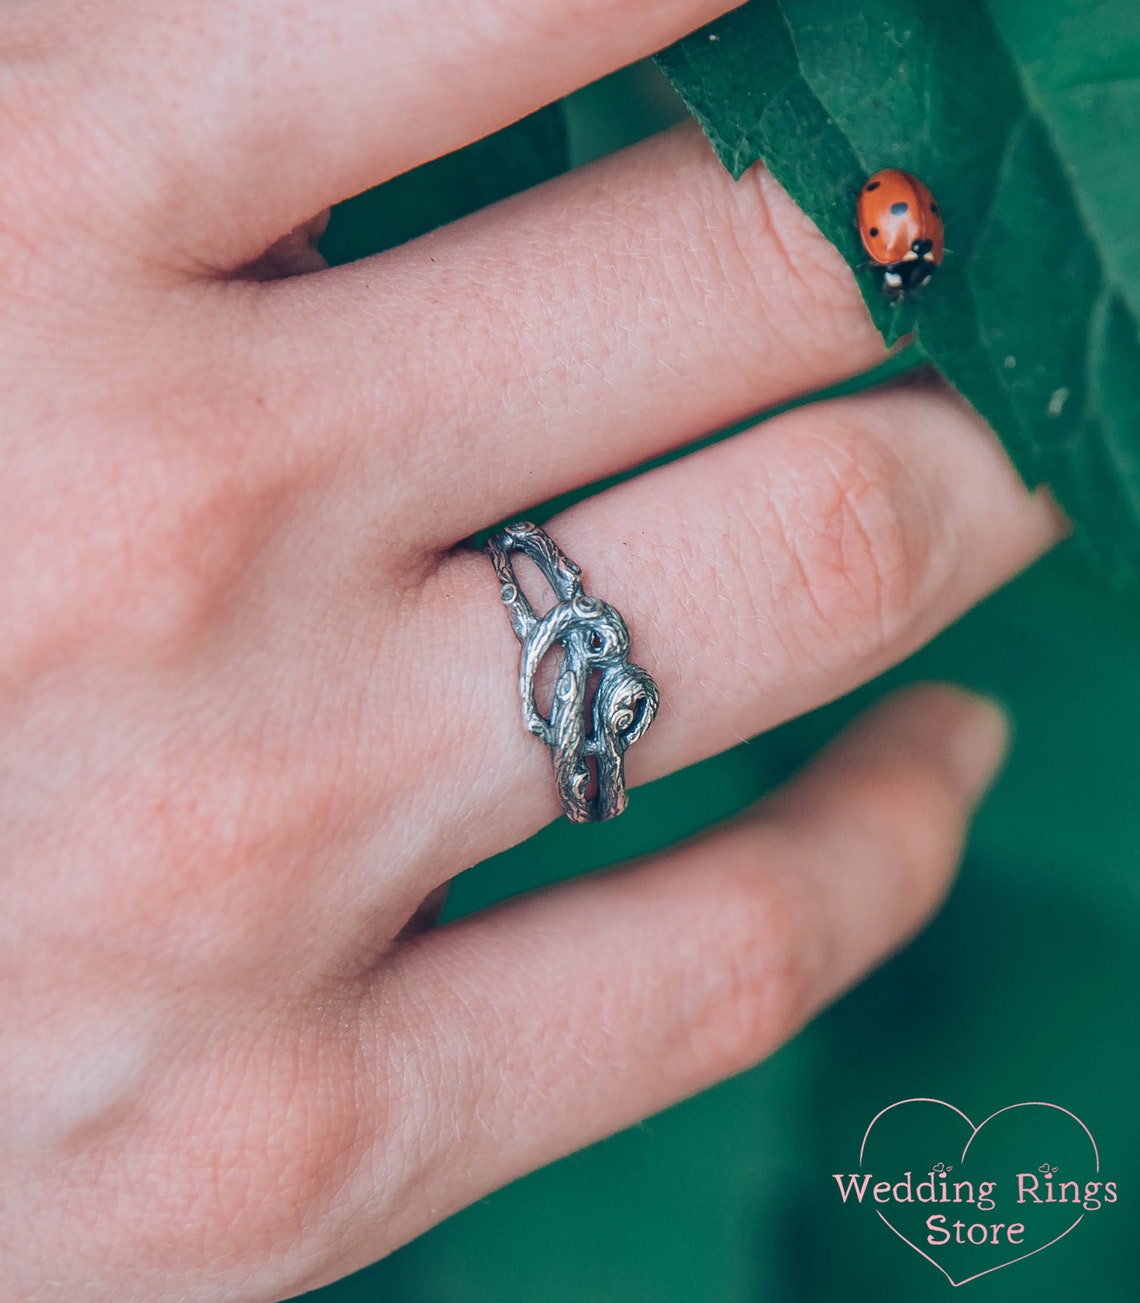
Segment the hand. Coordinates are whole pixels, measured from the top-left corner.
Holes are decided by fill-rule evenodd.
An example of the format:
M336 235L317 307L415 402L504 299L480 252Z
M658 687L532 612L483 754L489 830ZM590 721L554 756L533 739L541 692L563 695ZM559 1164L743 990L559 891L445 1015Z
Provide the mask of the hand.
M526 837L558 813L548 751L520 724L516 646L486 559L453 546L478 528L875 362L883 354L847 267L760 168L734 186L694 129L679 130L364 264L265 281L266 274L314 267L312 216L340 198L458 145L673 39L726 6L716 0L430 0L420 5L201 3L181 7L47 0L0 16L0 226L3 473L0 477L0 762L4 899L0 1009L0 1254L10 1298L73 1301L277 1299L359 1267L496 1186L757 1060L910 934L944 892L969 810L999 759L1004 729L994 709L945 687L893 698L763 808L663 855L415 935L400 935L423 897L467 866ZM635 657L660 683L662 712L627 760L631 786L663 775L838 695L904 656L1047 547L1063 527L1047 498L1026 493L993 437L959 400L935 388L906 387L803 408L592 498L548 524L552 535L631 625Z

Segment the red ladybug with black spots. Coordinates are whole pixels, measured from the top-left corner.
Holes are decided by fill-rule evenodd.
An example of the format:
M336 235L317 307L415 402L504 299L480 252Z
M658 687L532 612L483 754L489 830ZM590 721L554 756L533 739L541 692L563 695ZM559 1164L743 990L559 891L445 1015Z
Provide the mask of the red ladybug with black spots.
M863 245L875 266L883 270L883 291L895 299L925 284L942 260L944 252L944 228L939 208L929 188L918 177L899 169L883 169L867 179L860 192L857 210L857 224Z

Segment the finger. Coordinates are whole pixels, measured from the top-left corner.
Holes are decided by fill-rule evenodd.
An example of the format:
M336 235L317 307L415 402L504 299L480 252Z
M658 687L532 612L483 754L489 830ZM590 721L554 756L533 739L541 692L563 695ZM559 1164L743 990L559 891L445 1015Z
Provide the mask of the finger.
M585 590L613 604L625 617L632 634L631 660L654 675L662 698L657 720L626 757L630 786L677 770L857 687L907 655L1049 546L1064 527L1047 496L1027 493L995 438L964 402L940 388L901 387L804 407L586 500L547 524L551 536L583 570ZM402 667L404 689L422 712L422 739L415 748L423 792L455 794L454 818L431 839L437 862L454 870L527 837L559 813L549 750L523 727L517 680L519 651L486 557L459 553L448 559L418 599L417 645L442 651ZM538 583L529 594L538 602L551 600Z
M955 689L926 687L897 695L870 713L775 798L720 830L622 870L587 878L504 905L419 939L378 982L384 1009L407 1002L417 1013L416 1034L393 1047L406 1063L406 1096L426 1101L406 1121L402 1144L414 1146L421 1168L413 1187L391 1198L397 1242L518 1175L615 1131L763 1058L914 931L939 901L958 857L965 823L1005 749L1005 725L998 709ZM366 1058L394 1053L385 1031L375 1027ZM392 1161L391 1141L371 1155L375 1169Z
M314 278L266 287L247 304L257 318L242 335L255 340L257 368L308 376L312 398L292 419L325 448L334 441L373 469L368 478L395 486L384 508L410 546L443 546L552 495L631 466L766 407L862 371L886 355L850 271L840 255L761 167L734 184L694 125L668 133L377 259Z
M662 47L734 5L724 0L429 0L292 5L286 10L268 0L242 4L213 0L177 11L141 4L121 6L118 22L99 14L72 14L67 47L83 59L72 80L100 86L101 98L94 106L103 171L118 160L105 158L107 116L113 114L119 161L129 164L134 183L115 192L142 200L148 211L145 225L174 249L217 268L240 265L332 203L492 132L592 80Z

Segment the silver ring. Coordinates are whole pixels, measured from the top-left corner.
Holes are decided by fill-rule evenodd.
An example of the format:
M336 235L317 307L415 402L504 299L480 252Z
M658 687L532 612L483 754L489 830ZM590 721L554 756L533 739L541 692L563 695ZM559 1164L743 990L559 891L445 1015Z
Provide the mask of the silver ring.
M629 661L630 634L623 618L611 605L584 593L580 567L570 560L541 528L529 522L516 522L490 538L485 546L500 583L500 594L522 648L519 681L524 726L550 746L559 797L567 817L575 823L609 819L625 811L628 799L624 779L624 753L651 725L660 702L657 685L647 671ZM555 605L539 617L519 586L511 557L517 551L532 559L555 594ZM554 687L549 718L542 716L535 702L535 682L540 662L557 643L563 647L563 656Z

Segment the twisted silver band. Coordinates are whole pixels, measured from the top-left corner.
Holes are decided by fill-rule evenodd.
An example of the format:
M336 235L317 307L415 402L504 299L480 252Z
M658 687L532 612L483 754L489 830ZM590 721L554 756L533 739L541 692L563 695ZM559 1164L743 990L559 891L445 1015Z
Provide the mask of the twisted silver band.
M516 522L490 538L485 546L501 586L500 593L522 648L519 681L524 726L550 746L559 797L568 819L578 823L613 818L625 809L628 798L624 781L624 753L652 724L659 702L658 688L649 673L629 661L630 635L624 619L611 605L584 593L580 567L570 560L541 528L529 522ZM533 560L555 594L555 605L540 617L520 589L511 557L518 551ZM535 678L543 658L558 643L564 652L554 689L549 719L540 714L535 698Z

